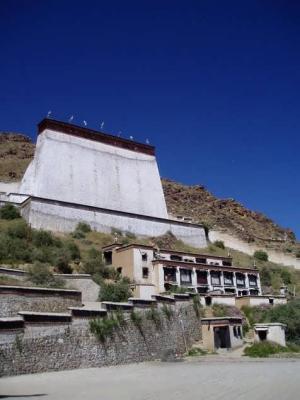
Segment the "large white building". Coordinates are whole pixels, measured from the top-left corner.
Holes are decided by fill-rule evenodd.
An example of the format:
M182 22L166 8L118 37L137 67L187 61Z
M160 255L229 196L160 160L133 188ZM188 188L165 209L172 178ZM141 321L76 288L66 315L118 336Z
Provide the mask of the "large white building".
M206 247L206 238L203 226L169 219L153 146L122 138L52 119L43 119L38 126L38 135L35 154L19 185L19 193L0 194L0 202L10 201L20 206L22 214L33 227L57 231L73 231L78 222L84 221L90 224L93 229L109 233L113 228L130 232L138 236L160 236L169 231L184 242L196 247Z

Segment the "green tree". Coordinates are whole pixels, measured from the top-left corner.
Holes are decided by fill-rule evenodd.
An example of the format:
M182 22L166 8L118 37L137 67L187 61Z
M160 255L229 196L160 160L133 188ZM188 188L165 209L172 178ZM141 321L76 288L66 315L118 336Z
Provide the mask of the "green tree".
M132 296L132 292L130 288L130 285L127 279L124 278L114 283L109 283L103 282L101 285L99 297L99 301L127 302L128 298Z
M268 261L268 255L265 251L261 250L258 250L254 252L254 258L258 259L256 260L264 261Z
M21 217L20 214L19 210L14 206L13 205L8 203L9 204L6 204L0 208L0 218L2 219L11 220L16 219Z

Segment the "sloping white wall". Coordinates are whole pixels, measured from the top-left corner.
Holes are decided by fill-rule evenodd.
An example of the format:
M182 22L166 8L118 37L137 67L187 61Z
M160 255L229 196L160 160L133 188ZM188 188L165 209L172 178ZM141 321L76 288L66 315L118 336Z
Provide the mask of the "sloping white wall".
M256 250L263 250L267 252L270 261L276 263L281 264L287 266L292 266L296 268L296 269L300 269L300 259L296 259L296 258L290 255L286 254L270 249L264 248L263 246L259 246L251 243L247 243L234 236L228 234L223 232L216 231L210 230L209 233L209 240L212 242L219 240L223 241L226 247L228 247L245 253L251 255L253 255Z
M46 129L38 137L34 159L29 166L23 178L19 192L45 198L111 209L164 218L168 217L165 201L156 160L153 156L78 137Z
M171 220L165 219L146 218L140 215L123 214L102 209L87 209L85 207L74 205L67 206L56 201L43 202L38 199L32 199L20 210L23 216L33 228L40 229L44 229L57 232L69 232L73 231L78 223L82 221L87 222L94 230L107 233L110 233L112 228L130 232L140 237L159 236L165 234L169 231L186 243L197 248L202 248L207 246L205 232L203 227L199 225L186 224Z

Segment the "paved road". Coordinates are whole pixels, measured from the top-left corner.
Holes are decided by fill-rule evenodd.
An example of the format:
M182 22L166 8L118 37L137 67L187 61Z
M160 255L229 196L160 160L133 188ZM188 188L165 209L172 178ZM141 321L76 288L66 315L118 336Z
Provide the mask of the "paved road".
M253 361L241 360L217 360L193 359L192 361L165 363L157 362L91 369L86 369L38 374L4 378L0 379L0 398L17 399L35 399L56 400L60 399L85 400L191 400L199 399L212 400L226 399L235 400L275 400L279 399L292 400L299 398L300 386L300 360L257 360Z

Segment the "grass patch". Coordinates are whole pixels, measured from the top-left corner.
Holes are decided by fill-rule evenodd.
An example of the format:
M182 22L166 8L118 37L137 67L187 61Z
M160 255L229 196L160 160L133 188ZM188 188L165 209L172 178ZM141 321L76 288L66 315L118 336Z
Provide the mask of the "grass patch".
M91 333L93 333L103 344L107 339L107 338L112 336L114 331L119 327L119 323L116 319L111 316L112 317L100 318L94 319L89 322L89 326Z
M168 320L171 320L174 315L174 310L170 307L164 304L161 309L161 310L165 316Z
M297 346L293 344L288 345L284 347L278 344L268 341L264 341L262 342L254 343L252 346L246 347L244 351L244 355L251 357L257 357L259 358L272 356L272 355L280 353L296 353L300 352L300 346Z
M204 312L202 305L200 301L200 299L199 295L197 295L193 297L193 308L197 317L197 318L201 318L203 316Z
M157 328L160 328L161 326L161 319L159 311L156 308L152 307L150 309L146 311L146 318L154 323Z
M197 347L190 349L187 353L186 355L191 357L207 355L207 351L204 350L200 348L195 348Z
M142 313L137 312L133 310L130 315L131 320L138 329L142 332L142 326L143 318L141 314Z

